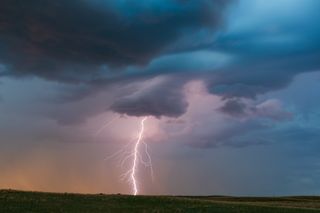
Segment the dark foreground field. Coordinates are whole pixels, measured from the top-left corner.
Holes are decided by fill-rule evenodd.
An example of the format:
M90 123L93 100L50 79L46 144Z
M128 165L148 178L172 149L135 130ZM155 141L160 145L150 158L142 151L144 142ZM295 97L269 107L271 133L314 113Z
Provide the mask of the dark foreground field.
M148 213L157 212L202 212L223 213L227 212L234 213L295 213L320 212L320 197L291 197L269 198L257 198L221 197L217 196L207 197L182 197L160 196L142 196L108 195L93 195L71 194L45 193L13 191L9 190L2 190L0 193L0 213L45 213L49 212L56 213L62 212L83 213L91 213L109 212L113 213L122 212L144 212Z

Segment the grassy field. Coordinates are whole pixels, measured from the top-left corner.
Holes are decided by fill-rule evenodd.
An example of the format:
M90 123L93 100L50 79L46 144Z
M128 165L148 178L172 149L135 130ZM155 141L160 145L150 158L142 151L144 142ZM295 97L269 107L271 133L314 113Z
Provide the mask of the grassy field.
M150 213L167 212L201 212L224 213L228 212L233 213L305 213L320 212L320 197L278 197L280 198L236 197L208 196L204 197L164 196L142 196L114 195L102 195L68 194L50 193L28 192L5 190L0 191L0 213L58 213L62 212L81 213L97 213L104 212L108 213L127 212L131 213L140 212Z

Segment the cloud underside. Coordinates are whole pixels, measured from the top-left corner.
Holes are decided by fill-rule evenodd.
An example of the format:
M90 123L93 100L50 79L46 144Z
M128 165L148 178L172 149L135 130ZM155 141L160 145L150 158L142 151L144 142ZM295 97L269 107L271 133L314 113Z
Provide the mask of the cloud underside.
M122 97L114 102L111 106L110 109L121 114L126 114L132 116L145 116L152 115L159 118L162 116L173 117L178 117L184 114L187 110L188 104L183 90L183 86L185 81L181 79L176 79L156 78L147 83L147 87L140 89L127 96Z
M37 75L48 79L65 80L81 80L85 78L98 78L101 65L107 65L113 67L123 67L129 65L143 65L170 48L174 50L175 43L202 30L214 31L220 26L222 13L229 1L212 1L204 0L198 1L192 0L186 1L174 0L163 3L159 1L142 2L126 1L103 1L99 0L89 1L81 1L73 0L67 1L59 0L53 1L45 0L40 2L33 0L29 1L5 0L0 2L0 28L1 34L0 39L1 49L0 56L2 63L9 67L9 74L18 75Z
M139 2L133 1L72 0L40 1L3 0L0 4L0 76L35 76L61 82L86 84L89 91L105 89L103 85L116 84L123 85L123 82L137 82L147 86L136 87L114 99L108 109L118 113L134 116L179 117L187 111L188 104L185 97L184 87L186 83L195 79L204 81L209 93L219 96L226 101L220 112L235 116L251 115L264 113L262 106L247 106L243 99L254 99L258 96L287 86L297 74L319 69L319 42L314 38L319 34L320 30L303 23L296 23L305 26L306 30L302 32L289 28L284 34L275 27L270 30L267 22L253 22L253 29L247 28L228 31L229 24L226 20L228 9L234 2L230 0L175 0ZM178 56L184 53L192 53L207 50L200 58L196 57L183 60ZM288 114L272 111L273 119L282 120L288 118ZM294 43L289 45L280 41L285 36ZM191 70L174 69L187 63ZM278 21L279 28L287 29L286 22ZM268 103L271 110L277 110L277 103ZM163 63L152 66L160 57ZM75 94L72 98L86 96ZM82 94L92 94L82 90ZM225 61L220 56L230 59ZM207 65L212 61L218 63ZM206 62L204 57L209 57Z

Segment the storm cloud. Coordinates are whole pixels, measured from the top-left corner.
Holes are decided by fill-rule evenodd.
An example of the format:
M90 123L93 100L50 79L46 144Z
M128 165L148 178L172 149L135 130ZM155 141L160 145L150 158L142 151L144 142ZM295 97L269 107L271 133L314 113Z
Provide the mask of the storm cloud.
M254 102L247 99L241 99L237 98L239 99L230 99L226 101L226 103L218 110L228 115L242 118L251 117L260 117L267 118L272 120L281 121L290 120L292 117L292 113L289 112L284 109L280 101L275 99L270 99L265 101L261 103L254 103Z
M176 83L163 83L137 91L133 90L115 99L109 109L116 112L137 116L146 115L178 117L186 111L186 103L182 89L187 80L199 79L205 82L209 92L231 100L226 107L236 98L254 99L263 94L283 88L290 84L297 74L316 70L320 68L319 59L319 42L315 36L320 34L320 29L309 24L310 18L317 18L319 13L306 6L299 14L304 15L307 11L309 18L295 22L292 18L297 10L275 11L273 15L282 21L274 22L274 18L267 19L260 17L259 10L264 7L257 7L260 3L215 0L173 0L140 2L134 1L103 1L99 0L41 1L3 0L0 4L0 75L17 76L36 76L49 80L72 83L85 83L88 90L71 96L81 98L106 88L103 84L117 84L122 85L122 81L143 82L164 75L173 82L185 73L184 78ZM231 13L239 5L259 17L252 20L247 12ZM242 27L242 22L251 27ZM306 29L301 32L300 27Z
M141 2L128 0L124 1L105 1L97 0L91 1L85 0L81 1L73 0L68 1L58 0L54 1L46 0L42 1L32 0L27 2L19 0L5 0L0 2L0 61L6 68L1 75L36 75L48 79L71 81L88 81L101 78L103 70L102 65L107 65L113 67L121 67L129 65L144 65L153 58L167 50L174 51L176 42L187 37L192 37L200 31L214 31L220 27L225 8L231 1L195 0L182 1L174 0Z
M188 104L184 94L183 88L185 81L180 79L154 78L156 79L149 80L146 85L129 95L120 98L114 102L110 109L121 114L126 114L132 116L144 116L151 115L159 118L162 116L174 117L178 117L184 114L187 110Z

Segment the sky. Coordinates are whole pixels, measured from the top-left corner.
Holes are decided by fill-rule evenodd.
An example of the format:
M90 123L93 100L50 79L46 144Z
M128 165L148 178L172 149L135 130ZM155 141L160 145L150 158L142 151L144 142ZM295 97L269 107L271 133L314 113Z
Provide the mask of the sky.
M150 178L150 169L139 164L137 175L140 194L201 195L239 195L262 196L297 195L320 195L320 63L320 2L316 0L155 0L144 1L124 0L45 0L39 1L1 0L0 7L0 188L60 192L95 193L132 193L132 185L119 177L131 167L131 157L121 163L121 156L111 157L124 147L131 149L140 129L140 121L146 117L143 141L148 146L153 165L154 179Z

